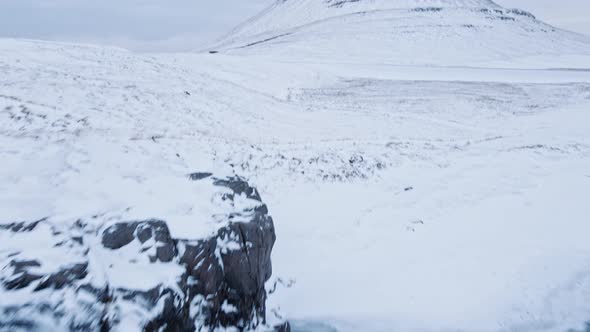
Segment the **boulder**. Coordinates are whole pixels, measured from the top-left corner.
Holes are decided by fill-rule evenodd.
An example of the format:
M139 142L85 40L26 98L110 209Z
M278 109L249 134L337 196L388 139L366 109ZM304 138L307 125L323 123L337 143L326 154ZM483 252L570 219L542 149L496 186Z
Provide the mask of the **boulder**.
M116 330L171 331L209 331L231 327L240 331L253 329L289 331L288 323L274 327L266 325L266 296L265 283L272 275L271 251L276 240L273 221L257 190L239 177L217 178L209 173L194 173L188 176L190 181L206 181L214 190L209 202L225 207L225 213L209 216L219 227L203 238L187 238L173 234L166 220L156 219L126 221L108 217L101 221L99 217L71 222L48 218L36 221L0 224L0 292L3 299L0 303L0 330L21 331L40 330L63 331L107 331Z

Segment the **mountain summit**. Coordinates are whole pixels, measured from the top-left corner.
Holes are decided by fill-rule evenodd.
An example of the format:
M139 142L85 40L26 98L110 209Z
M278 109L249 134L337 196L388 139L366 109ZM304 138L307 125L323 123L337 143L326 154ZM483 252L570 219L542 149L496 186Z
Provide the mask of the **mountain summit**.
M255 17L238 27L217 46L215 50L244 54L274 54L282 58L313 59L325 61L364 61L400 64L458 65L464 64L481 65L493 62L504 63L527 58L527 63L542 66L560 66L554 56L577 55L590 56L590 41L588 37L558 29L536 19L534 15L522 10L504 8L488 0L280 0Z

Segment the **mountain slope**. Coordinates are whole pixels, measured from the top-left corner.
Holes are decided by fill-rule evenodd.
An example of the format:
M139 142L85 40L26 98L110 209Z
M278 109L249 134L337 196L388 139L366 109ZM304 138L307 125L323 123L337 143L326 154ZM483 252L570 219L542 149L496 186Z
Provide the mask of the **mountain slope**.
M492 62L503 63L526 58L536 58L539 66L552 67L561 67L564 63L557 58L566 55L582 56L579 62L590 59L590 38L554 28L538 20L531 14L520 10L503 8L488 0L405 0L401 1L367 0L349 1L289 0L279 1L257 17L243 24L213 49L226 51L233 54L250 54L260 56L271 56L293 61L364 62L399 64L460 65L486 65Z
M44 302L61 305L63 296L79 290L75 286L38 293L26 278L60 275L62 264L99 261L94 272L108 269L110 260L79 257L87 242L99 239L97 231L114 223L165 220L178 253L184 240L208 238L229 219L240 220L251 207L240 186L233 196L218 195L210 180L191 182L212 172L219 179L241 177L257 188L274 221L277 239L272 254L273 276L265 286L269 294L266 313L268 327L289 319L297 331L482 331L582 331L590 316L590 222L590 171L590 70L584 70L587 38L551 28L525 13L505 10L488 1L316 1L290 0L281 2L237 30L219 54L139 54L113 48L18 40L0 40L0 229L0 278L24 278L23 288L5 304L28 316L25 292ZM48 242L35 241L36 232L51 234L52 225L65 230L87 221L86 235L70 237L76 244L47 251ZM166 275L120 273L131 289L148 281L177 283L177 268ZM131 271L154 271L147 250ZM23 221L45 220L30 234L14 234L9 228L30 228ZM37 271L42 262L60 262L55 270ZM254 275L259 286L268 276L267 268ZM123 249L144 250L139 238ZM128 318L154 317L143 311ZM222 251L229 244L212 238ZM216 303L228 315L233 307ZM254 244L237 241L254 253ZM0 283L0 296L11 293ZM133 321L127 331L143 323Z

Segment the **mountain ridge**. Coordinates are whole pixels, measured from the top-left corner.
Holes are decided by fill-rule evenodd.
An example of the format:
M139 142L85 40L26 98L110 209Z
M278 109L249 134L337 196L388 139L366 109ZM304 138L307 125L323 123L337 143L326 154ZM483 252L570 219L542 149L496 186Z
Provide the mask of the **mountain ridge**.
M524 10L503 8L492 1L484 0L421 0L383 1L287 0L277 2L255 17L239 26L209 50L261 56L272 53L274 57L285 59L292 57L314 59L324 61L366 61L398 64L455 65L465 64L474 65L538 56L553 56L565 54L580 54L590 57L590 37L558 29L537 19L534 15ZM560 67L560 62L552 63L556 60L547 58L540 62L542 67Z

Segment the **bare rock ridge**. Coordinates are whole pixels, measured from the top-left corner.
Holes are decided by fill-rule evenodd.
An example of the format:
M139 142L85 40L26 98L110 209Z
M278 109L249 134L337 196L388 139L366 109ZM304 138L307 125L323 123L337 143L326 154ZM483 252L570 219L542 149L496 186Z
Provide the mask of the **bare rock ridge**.
M70 223L45 219L36 221L0 224L0 239L4 242L0 255L0 288L4 298L0 303L0 330L92 331L135 330L139 327L146 331L199 331L230 327L241 330L266 326L265 305L267 294L264 286L272 272L270 253L276 240L273 222L256 189L239 177L215 178L208 173L195 173L190 175L191 181L209 181L210 185L220 189L221 199L233 205L244 199L255 203L238 213L234 212L220 217L227 219L227 224L209 237L201 239L174 238L165 220L156 219L133 221L114 220L92 221L80 220ZM287 323L282 326L268 328L287 332ZM140 278L133 278L136 271L144 271ZM153 279L152 284L145 283L144 279Z

